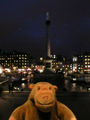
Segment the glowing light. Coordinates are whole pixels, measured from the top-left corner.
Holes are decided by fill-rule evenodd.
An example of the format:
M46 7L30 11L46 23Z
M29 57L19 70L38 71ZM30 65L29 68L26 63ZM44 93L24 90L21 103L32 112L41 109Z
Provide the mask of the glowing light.
M89 90L90 90L90 86L89 88L86 89Z
M4 72L3 71L1 64L0 67L0 73Z
M39 69L39 72L42 73L44 71L41 69Z
M73 81L76 81L78 79L74 78L73 77Z
M21 72L21 69L18 69L19 72Z
M27 69L28 71L32 69L30 68Z
M77 57L73 57L73 61L77 61Z
M40 61L43 61L43 59L44 58L40 57Z
M2 73L2 68L0 68L0 73Z
M23 89L27 86L25 85L27 84L23 83L21 85Z
M10 72L12 71L8 68L5 68L5 71Z

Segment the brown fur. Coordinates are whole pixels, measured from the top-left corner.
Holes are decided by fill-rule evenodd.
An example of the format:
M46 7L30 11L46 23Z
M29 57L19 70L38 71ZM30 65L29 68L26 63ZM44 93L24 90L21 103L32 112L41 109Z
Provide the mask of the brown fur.
M29 96L27 101L21 106L15 109L11 115L9 119L10 120L47 120L45 119L50 120L76 120L76 117L75 116L69 108L63 104L58 101L57 100L55 96L55 91L58 89L57 86L55 86L47 82L40 82L38 83L34 85L35 84L31 84L30 83L29 88L32 89Z

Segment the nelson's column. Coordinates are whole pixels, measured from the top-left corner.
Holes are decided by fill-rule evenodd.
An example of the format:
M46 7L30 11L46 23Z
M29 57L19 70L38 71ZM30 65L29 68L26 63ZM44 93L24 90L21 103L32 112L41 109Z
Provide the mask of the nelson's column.
M52 59L50 58L51 54L51 50L50 39L50 24L51 22L49 17L49 13L47 11L46 16L46 22L45 20L46 26L46 58L45 61L47 70L48 69L52 69Z

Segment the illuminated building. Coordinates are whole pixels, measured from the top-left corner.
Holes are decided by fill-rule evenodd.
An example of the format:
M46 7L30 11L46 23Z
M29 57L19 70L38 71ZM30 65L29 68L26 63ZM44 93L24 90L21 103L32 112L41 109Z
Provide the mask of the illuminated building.
M20 52L14 52L10 53L4 53L0 54L0 63L3 67L4 68L14 68L12 67L21 68L25 68L30 67L30 55L26 53Z
M90 73L90 52L85 52L84 55L84 72L86 73Z
M72 62L73 60L73 72L82 72L83 74L84 66L84 58L82 54L80 55L74 55L73 58Z
M78 65L77 60L77 56L73 56L73 72L77 72L77 63Z
M84 71L84 57L81 53L81 55L78 55L78 72L79 72L83 73Z
M67 59L67 57L65 57L64 56L63 61L62 65L63 63L62 67L63 65L62 69L63 67L63 71L66 75L68 73L72 73L72 59Z

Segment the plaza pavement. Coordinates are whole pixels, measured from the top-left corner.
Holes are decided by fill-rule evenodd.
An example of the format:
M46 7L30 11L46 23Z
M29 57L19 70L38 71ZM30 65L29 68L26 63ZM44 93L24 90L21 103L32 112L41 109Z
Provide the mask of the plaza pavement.
M90 120L90 92L63 92L62 89L63 87L61 82L61 84L56 82L54 82L58 84L56 85L60 84L59 88L60 88L57 92L56 97L57 95L57 100L65 104L66 105L73 111L77 118L77 120ZM3 90L5 87L6 91L5 90L3 91L1 96L0 97L0 120L8 120L9 116L10 116L14 109L23 104L28 99L29 91L30 93L29 88L27 91L10 93L8 91L8 84L4 86L3 85Z
M66 105L73 111L77 118L77 120L90 120L90 92L79 92L75 93L71 92L65 92L57 91L56 97L57 95L57 100L58 100ZM15 93L17 92L11 93L10 94L7 90L7 92L3 92L2 95L2 97L0 97L0 120L8 120L9 117L13 110L17 107L23 104L28 98L29 92L31 91L26 92L28 91L21 92Z

